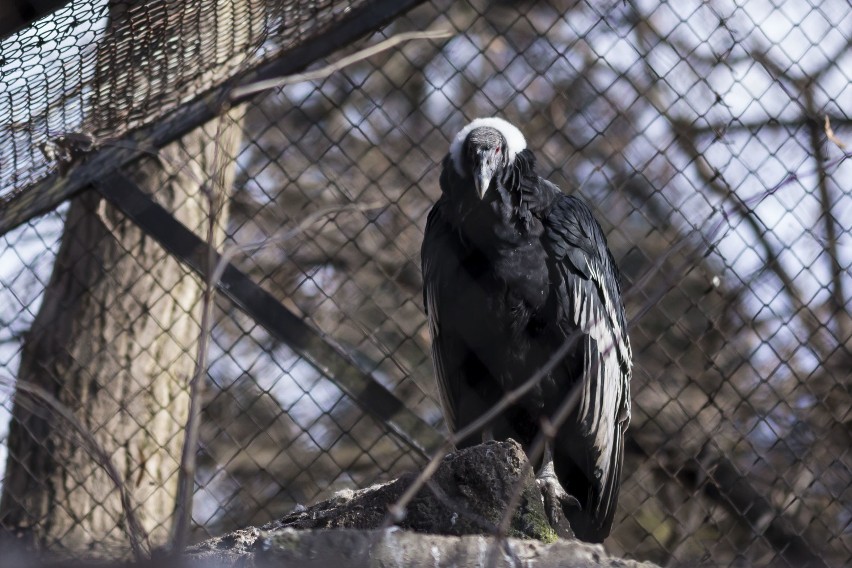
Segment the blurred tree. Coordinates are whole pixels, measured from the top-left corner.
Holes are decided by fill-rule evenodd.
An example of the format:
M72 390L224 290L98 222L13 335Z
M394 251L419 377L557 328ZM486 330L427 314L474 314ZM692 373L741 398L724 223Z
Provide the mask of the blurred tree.
M169 531L188 404L187 383L193 372L203 284L100 196L90 191L72 200L55 266L40 309L25 340L18 380L40 386L59 400L94 437L111 458L131 494L135 512L153 545L163 545ZM56 414L25 404L26 389L18 389L15 399L0 514L4 527L25 533L37 545L77 553L113 555L127 551L126 520L115 486L99 464L68 435L71 427ZM85 131L95 137L122 121L132 121L140 91L148 94L154 104L171 96L170 68L162 63L168 45L184 51L183 66L206 57L245 50L237 45L249 38L242 21L251 21L252 0L219 1L200 17L204 3L188 3L175 12L165 0L141 4L115 0L109 3L109 21L97 55L97 82ZM126 168L129 177L187 226L205 235L211 215L217 217L216 242L220 241L240 131L234 116L224 116ZM182 18L198 18L204 24L185 30ZM216 33L216 25L235 33ZM225 41L230 50L216 48Z

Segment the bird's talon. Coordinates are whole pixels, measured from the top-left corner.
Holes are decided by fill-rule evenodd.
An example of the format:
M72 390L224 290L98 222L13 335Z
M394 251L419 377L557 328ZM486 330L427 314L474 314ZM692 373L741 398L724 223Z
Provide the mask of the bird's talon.
M566 518L565 513L566 508L575 507L581 508L579 501L564 490L555 475L545 475L537 478L537 483L541 490L544 509L549 522L560 538L573 538L574 534L572 529Z
M545 503L545 509L551 509L547 512L552 519L558 514L563 512L565 508L576 508L582 511L582 506L577 498L567 493L555 476L546 476L537 478L537 484L542 492L542 496ZM556 506L561 504L561 508Z
M578 499L571 495L566 493L566 495L562 498L560 500L563 506L564 507L577 508L578 510L582 510L582 506Z

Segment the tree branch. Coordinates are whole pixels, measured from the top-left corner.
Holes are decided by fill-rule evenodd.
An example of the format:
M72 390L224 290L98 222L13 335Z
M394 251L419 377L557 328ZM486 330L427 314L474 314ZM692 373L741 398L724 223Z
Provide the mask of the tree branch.
M371 57L381 52L392 48L407 41L422 39L441 39L454 35L449 30L434 30L418 32L406 32L395 35L377 44L368 47L317 70L303 73L263 80L234 88L228 97L233 101L242 99L247 96L275 88L306 81L313 81L326 78L348 66Z
M825 360L830 351L824 343L821 331L823 325L803 300L802 294L780 261L780 254L767 239L767 229L760 220L755 211L739 197L725 180L721 172L712 168L699 150L695 141L697 137L694 127L689 121L672 116L667 105L662 101L656 92L659 82L659 78L649 64L649 33L659 43L668 43L666 39L656 30L648 19L640 17L638 8L634 5L637 23L634 29L637 36L636 46L643 49L640 54L650 86L647 90L647 99L662 116L669 122L677 143L695 167L698 174L710 190L724 200L746 223L754 234L763 252L766 267L775 274L781 283L785 294L789 299L792 306L792 315L798 315L805 325L813 341L812 346L821 360ZM755 51L752 56L767 69L774 65L765 54ZM786 72L775 65L772 70L779 75L786 75Z
M828 177L825 166L827 158L824 146L821 138L824 128L821 123L814 98L813 83L809 82L802 85L802 90L809 131L809 139L815 164L818 172L817 185L820 198L821 218L824 227L825 239L825 251L829 258L831 277L831 289L832 319L835 323L835 332L839 342L845 342L850 332L846 329L848 320L843 282L846 272L841 265L838 253L838 236L837 232L838 224L833 214L832 197L828 185Z

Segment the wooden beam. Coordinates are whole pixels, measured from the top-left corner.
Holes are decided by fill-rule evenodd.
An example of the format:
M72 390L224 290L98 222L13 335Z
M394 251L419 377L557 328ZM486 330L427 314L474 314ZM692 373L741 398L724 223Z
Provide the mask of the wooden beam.
M445 437L407 408L406 404L380 383L344 350L327 339L280 303L276 298L252 281L250 277L228 262L217 284L219 291L266 329L269 333L285 343L340 388L378 421L386 425L407 444L427 458L444 443ZM132 181L121 173L115 171L95 181L94 186L107 199L179 260L207 279L210 270L209 261L211 257L208 244L177 220ZM222 257L214 252L213 270Z

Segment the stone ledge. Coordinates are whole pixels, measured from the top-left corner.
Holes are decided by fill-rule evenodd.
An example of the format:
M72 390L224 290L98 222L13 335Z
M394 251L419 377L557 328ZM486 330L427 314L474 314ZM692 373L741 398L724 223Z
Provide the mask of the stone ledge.
M532 472L524 467L526 457L518 443L509 441L486 443L447 455L428 484L421 489L406 509L406 516L395 528L382 529L388 510L415 478L415 474L406 474L395 480L356 491L341 491L332 498L309 507L301 506L285 517L258 528L251 527L200 543L188 550L188 557L195 566L252 567L283 566L347 568L370 567L388 568L417 566L444 567L503 566L546 567L650 567L654 565L611 557L601 547L571 539L558 539L546 518L540 491ZM508 538L501 544L492 536L518 483L523 487L520 504L512 519Z

